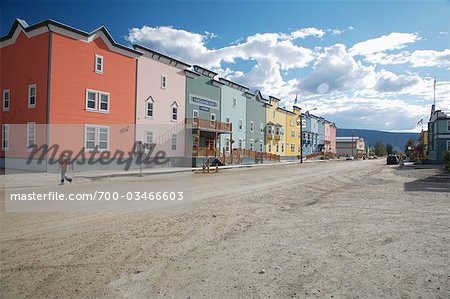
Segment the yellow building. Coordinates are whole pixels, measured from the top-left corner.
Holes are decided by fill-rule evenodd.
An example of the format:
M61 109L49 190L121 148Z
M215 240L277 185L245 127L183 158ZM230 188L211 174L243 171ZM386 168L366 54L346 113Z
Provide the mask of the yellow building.
M282 156L286 156L286 138L285 134L286 116L286 110L279 107L280 99L270 96L270 102L265 104L266 112L266 152Z
M286 151L285 156L290 157L296 157L300 154L301 144L300 146L301 140L301 126L299 125L301 122L300 116L301 114L301 108L294 106L293 111L285 110L286 119L285 124Z

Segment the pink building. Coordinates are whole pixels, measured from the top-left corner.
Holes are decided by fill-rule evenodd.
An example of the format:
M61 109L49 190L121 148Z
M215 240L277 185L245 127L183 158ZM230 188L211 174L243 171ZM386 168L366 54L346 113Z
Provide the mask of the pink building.
M141 141L145 144L156 144L156 147L165 151L168 157L181 157L185 155L185 134L184 130L185 110L186 81L185 70L191 66L165 55L139 45L134 45L134 49L142 53L138 60L137 77L136 125L136 140Z
M325 136L324 140L325 146L325 152L328 153L336 154L336 127L334 123L327 121L325 121Z

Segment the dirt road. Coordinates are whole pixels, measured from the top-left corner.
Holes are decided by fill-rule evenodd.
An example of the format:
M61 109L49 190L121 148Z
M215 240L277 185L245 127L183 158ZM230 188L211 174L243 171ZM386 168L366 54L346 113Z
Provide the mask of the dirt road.
M321 297L326 298L355 297L399 297L450 298L450 192L407 191L418 179L430 175L426 170L397 171L380 160L283 165L260 168L227 170L217 174L194 174L193 179L193 210L170 213L143 212L123 215L102 214L32 213L25 214L1 212L0 298L31 297L59 297L202 298L287 298ZM127 184L144 184L150 177L128 179ZM163 180L177 182L178 175L165 175ZM109 180L86 184L111 184Z

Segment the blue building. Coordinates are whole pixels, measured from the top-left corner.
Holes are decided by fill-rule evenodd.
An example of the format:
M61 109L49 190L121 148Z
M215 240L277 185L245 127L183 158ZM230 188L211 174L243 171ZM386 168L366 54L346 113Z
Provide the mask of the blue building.
M319 152L319 137L320 133L319 126L319 120L320 118L308 112L302 114L302 128L303 136L302 140L303 146L303 156L306 156L315 153ZM323 127L323 137L324 135L324 129Z
M432 105L432 108L429 122L428 123L428 160L433 163L443 163L443 154L445 150L450 150L450 114L444 112L440 110L435 110L435 105Z

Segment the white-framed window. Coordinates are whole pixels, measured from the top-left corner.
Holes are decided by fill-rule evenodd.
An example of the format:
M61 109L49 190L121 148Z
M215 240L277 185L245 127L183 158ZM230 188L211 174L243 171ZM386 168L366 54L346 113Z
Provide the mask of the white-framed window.
M272 150L272 146L270 142L268 145L268 151L270 154Z
M254 132L254 122L252 121L250 121L250 132Z
M273 134L273 126L272 125L268 125L267 128L267 133L269 134Z
M284 143L281 143L281 152L284 152Z
M9 150L9 143L10 129L10 125L8 124L3 124L2 127L2 149L6 151Z
M103 73L103 65L104 60L103 56L99 55L95 55L95 72L101 74Z
M450 140L447 140L447 150L450 150Z
M5 112L10 110L10 90L8 89L4 90L3 91L3 103L2 108L3 106L3 111L5 111Z
M177 134L173 133L172 135L171 142L171 148L173 151L177 150Z
M193 110L193 117L194 119L199 118L199 111L197 110Z
M210 119L211 125L214 126L216 121L216 114L212 113L211 112Z
M291 137L295 137L295 130L291 130Z
M110 108L110 94L106 92L104 92L93 90L87 89L86 92L86 105L85 109L88 111L96 111L108 113Z
M262 152L263 152L263 142L264 141L260 140L259 145L259 151Z
M162 89L166 89L167 87L167 77L165 75L161 75L161 87Z
M447 120L447 130L450 131L450 120Z
M145 116L148 118L153 118L154 114L154 101L152 97L150 97L145 101L146 112Z
M85 142L84 142L86 151L87 150L94 150L97 145L99 150L108 150L109 146L109 128L108 126L86 125L85 128Z
M147 130L146 133L146 139L145 139L147 144L152 144L153 142L153 131L149 130Z
M279 145L277 142L276 147L276 151L278 154L279 150Z
M235 108L237 105L237 99L235 98L233 98L233 107Z
M225 151L230 152L230 139L228 136L225 140Z
M273 118L275 118L275 114L276 114L274 110L273 112Z
M284 136L284 129L282 126L280 129L280 135L283 136Z
M226 123L230 124L231 123L231 119L230 116L227 116L226 119Z
M31 150L32 148L36 143L36 123L34 122L28 122L27 125L27 149Z
M107 93L101 93L100 91L99 96L99 111L105 112L109 112L109 94Z
M252 139L250 139L250 150L253 151L254 149L254 140Z
M291 144L291 153L295 153L295 144Z
M174 102L171 107L171 113L172 121L177 121L178 119L178 104L175 102Z
M242 131L243 127L243 121L244 120L240 119L238 121L238 130L241 131Z
M264 123L260 123L260 134L264 134Z
M295 120L291 119L290 124L292 126L294 126L294 121Z
M240 137L238 140L238 148L241 149L243 148L243 141Z
M35 108L36 106L36 84L33 84L28 86L28 108Z
M276 126L275 129L275 135L280 135L281 134L280 131L280 127Z

